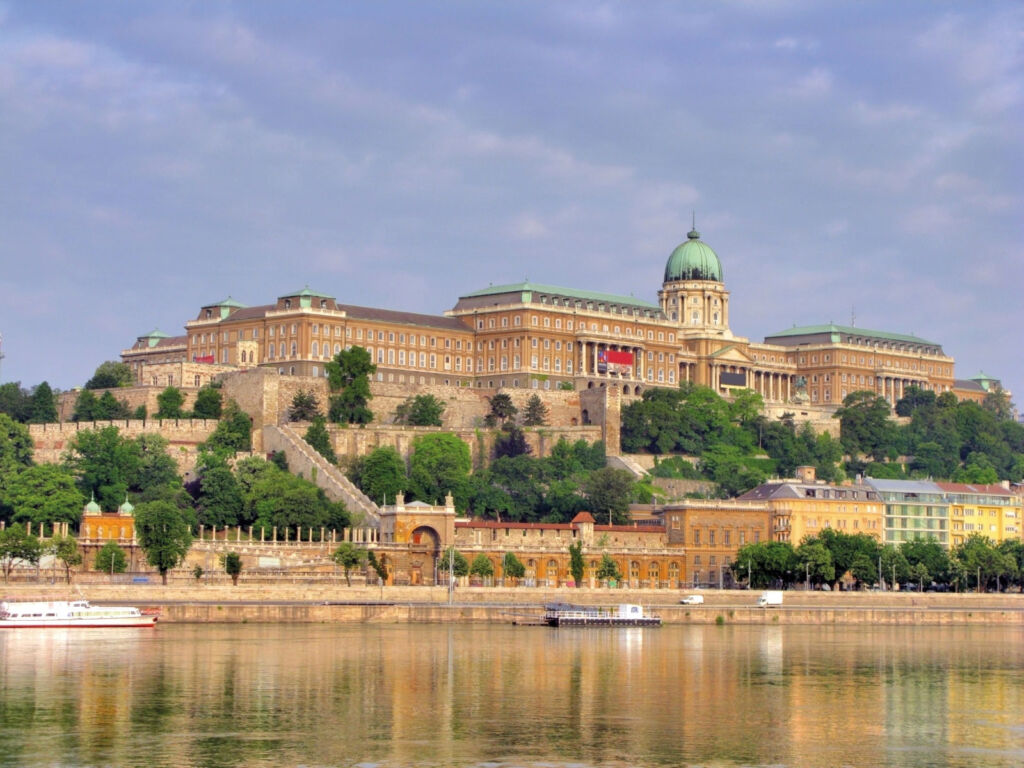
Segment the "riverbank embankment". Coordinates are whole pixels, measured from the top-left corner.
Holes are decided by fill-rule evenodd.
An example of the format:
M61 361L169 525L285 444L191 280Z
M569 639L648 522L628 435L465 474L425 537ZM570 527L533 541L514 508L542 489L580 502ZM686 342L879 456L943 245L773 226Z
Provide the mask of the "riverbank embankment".
M12 585L4 589L5 597L64 599L82 596L96 603L125 604L159 608L164 623L510 623L539 616L547 603L564 602L592 605L641 604L668 624L923 625L1003 625L1024 627L1024 595L1017 593L964 594L876 592L818 592L786 591L782 608L758 608L756 591L702 590L704 605L679 605L679 599L689 591L661 590L494 587L459 587L451 597L445 587L401 587L347 586L342 582L274 585L140 584Z

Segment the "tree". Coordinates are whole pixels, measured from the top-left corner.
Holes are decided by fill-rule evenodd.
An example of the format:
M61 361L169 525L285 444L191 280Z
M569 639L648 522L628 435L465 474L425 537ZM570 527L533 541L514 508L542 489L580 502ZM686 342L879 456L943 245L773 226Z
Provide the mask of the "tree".
M593 472L582 481L581 488L585 499L595 517L602 519L604 515L609 515L613 524L628 524L628 511L633 485L633 475L626 470L603 468Z
M98 400L92 390L82 389L76 399L72 415L72 421L79 422L97 421Z
M446 407L444 403L433 395L425 394L409 398L397 407L395 415L395 423L413 426L442 426L442 418Z
M525 574L525 566L514 553L509 551L504 554L502 561L502 568L503 578L521 579Z
M729 445L716 445L710 447L704 454L701 461L704 474L718 485L721 495L729 497L735 497L763 483L767 478L767 474L756 464L754 459L744 456L739 448Z
M198 391L194 402L192 416L197 419L217 419L221 418L223 407L223 400L221 392L218 387L210 386L205 386Z
M84 388L90 390L129 387L134 383L134 376L130 366L126 363L114 361L107 361L100 364L95 371L93 377L87 381Z
M157 434L141 434L135 439L138 461L134 475L129 476L129 489L142 495L145 501L156 491L169 487L180 488L181 482L178 467L173 458L168 454L169 442L165 437Z
M974 579L979 592L987 590L990 582L998 577L1005 581L1017 574L1017 565L1013 556L997 549L988 538L978 533L971 533L964 542L955 548L953 556L961 565L968 579Z
M481 553L474 558L469 571L470 575L475 575L484 578L493 576L494 568L490 559L485 554Z
M898 416L905 417L912 416L917 409L922 408L935 408L937 396L935 392L931 390L926 390L911 384L905 388L903 396L896 404L895 411Z
M271 464L264 462L266 470L259 474L245 494L245 520L270 532L275 527L282 531L295 528L340 530L350 525L350 517L343 503L330 501L321 489L309 481L279 470ZM244 488L247 481L241 481Z
M110 426L95 430L81 430L70 440L64 457L65 465L78 479L78 486L84 497L94 496L102 509L109 510L117 509L126 497L130 485L137 475L141 464L140 448L136 441L122 438L116 426Z
M342 542L332 554L332 560L343 568L347 586L351 586L350 573L351 570L360 566L366 557L366 551L358 548L351 542Z
M55 559L61 562L65 568L66 582L71 584L71 569L81 564L83 559L75 536L55 535L48 541L48 549Z
M850 572L858 582L865 580L852 571L859 555L871 564L871 572L861 563L860 575L867 575L874 574L868 583L878 579L876 565L880 552L880 546L875 539L865 534L846 534L827 527L816 538L831 552L835 569L835 579L840 579L845 573Z
M32 565L38 564L42 551L41 545L38 538L27 533L25 528L19 524L13 524L0 531L0 568L3 572L5 582L8 582L10 574L16 564L22 562Z
M749 575L749 588L779 587L800 578L801 563L791 544L787 542L762 542L746 544L738 549L731 567L736 579L743 579Z
M45 524L51 526L55 523L62 522L78 525L85 499L76 486L74 476L66 469L56 465L43 464L24 468L19 472L9 475L3 483L3 491L0 495L0 517L13 522L29 522L35 525Z
M94 570L99 572L110 573L124 573L127 569L127 558L123 549L114 540L109 540L97 552L94 562Z
M252 422L249 416L238 405L234 400L229 400L223 410L222 416L215 430L201 447L205 450L226 455L251 450L251 442Z
M510 422L506 422L502 427L494 445L494 454L495 458L520 456L529 454L532 450L526 441L525 435L522 429Z
M245 502L240 484L229 466L221 457L206 454L201 457L198 467L200 491L197 500L198 521L205 526L223 527L239 525Z
M135 509L136 529L140 545L146 554L148 563L159 571L163 584L167 585L167 572L175 567L183 561L191 545L192 533L187 519L182 511L169 501L159 500L139 504Z
M116 398L111 391L106 391L99 398L96 403L94 420L121 420L130 418L131 414L131 410L126 400Z
M0 483L4 476L22 469L32 464L33 444L27 428L6 414L0 412Z
M922 563L927 568L932 579L938 583L949 583L951 577L949 552L940 544L933 539L904 542L900 545L899 552L904 556L908 569ZM892 571L887 569L886 559L883 551L883 575ZM905 574L902 578L908 578L910 574ZM896 577L900 579L899 570Z
M880 549L880 563L881 569L879 575L880 580L888 582L890 586L904 582L910 577L912 568L907 559L902 549L888 543Z
M621 580L621 574L617 563L608 553L604 553L598 567L595 575L598 580Z
M338 423L363 424L369 423L373 418L373 414L368 405L371 395L369 381L371 375L376 372L376 367L373 363L367 350L358 346L340 351L325 367L331 392L329 415L330 421Z
M489 426L493 426L499 423L503 423L518 412L512 401L511 396L506 393L500 392L491 397L487 398L490 408L489 412L485 418L485 423Z
M58 417L54 393L49 384L44 380L34 390L30 399L28 419L28 423L53 423L58 421Z
M331 464L337 464L337 456L333 449L330 435L326 427L326 420L320 415L314 417L313 421L304 434L304 440Z
M585 568L585 564L582 552L582 541L577 541L569 546L570 562L570 571L577 587L582 586Z
M820 541L810 541L801 544L795 551L799 568L803 569L804 578L809 578L812 584L832 583L835 578L835 569L831 552Z
M410 487L406 472L405 461L393 446L381 446L365 456L355 460L350 464L348 476L369 498L381 504L385 504L387 499L394 500L398 492Z
M523 424L526 426L542 426L546 424L549 411L548 408L537 394L532 394L527 401L523 417Z
M226 573L231 577L233 585L237 586L238 580L242 570L242 559L238 553L233 551L225 554L223 558L223 563Z
M1013 419L1013 415L1014 407L1006 391L996 383L987 393L984 398L982 403L982 407L993 414L999 421L1008 421Z
M468 505L468 479L472 464L468 445L452 433L435 433L418 436L413 440L409 471L409 481L410 489L417 499L430 503L436 503L451 492L458 510L465 510Z
M451 564L453 568L454 575L459 577L468 575L469 571L469 563L463 554L450 547L440 554L437 565L438 570L447 573Z
M368 564L373 568L382 584L387 580L387 572L385 564L383 561L386 556L382 555L380 561L373 550L368 550Z
M172 386L169 386L157 395L158 410L154 418L161 419L178 419L184 416L183 410L184 396L180 389Z
M858 589L861 585L868 584L872 584L878 581L879 576L876 565L876 561L863 552L857 552L850 566L849 571L858 584Z
M322 415L319 402L313 391L304 389L298 391L293 397L288 414L288 418L290 422L307 421L311 421L316 417Z
M0 385L0 414L5 414L15 421L21 423L27 422L32 414L31 398L28 392L21 387L19 382L9 382Z
M841 442L846 451L851 455L866 454L876 459L884 459L894 444L895 436L894 426L889 418L890 410L889 404L884 398L866 390L860 390L850 394L843 400L843 404L833 415L841 421Z

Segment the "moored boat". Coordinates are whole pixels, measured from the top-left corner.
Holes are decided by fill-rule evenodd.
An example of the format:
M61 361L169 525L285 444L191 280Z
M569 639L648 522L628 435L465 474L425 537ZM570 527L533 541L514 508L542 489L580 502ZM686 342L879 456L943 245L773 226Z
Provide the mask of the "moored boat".
M555 627L572 626L624 626L632 627L643 626L661 626L661 617L647 614L639 604L621 604L616 607L590 606L582 606L558 603L546 605L544 618L547 625Z
M154 626L159 614L148 610L144 612L137 607L119 606L94 606L84 599L67 601L7 600L0 602L0 629L23 628L57 628L144 627Z

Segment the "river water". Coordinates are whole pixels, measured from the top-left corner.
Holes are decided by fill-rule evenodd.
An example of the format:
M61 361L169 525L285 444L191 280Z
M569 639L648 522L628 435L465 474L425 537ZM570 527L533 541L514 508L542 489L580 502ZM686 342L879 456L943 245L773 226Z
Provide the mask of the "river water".
M577 629L460 625L164 625L148 630L0 630L0 766L443 766L716 766L1024 766L1024 641L1020 628L923 628L671 626L652 629Z

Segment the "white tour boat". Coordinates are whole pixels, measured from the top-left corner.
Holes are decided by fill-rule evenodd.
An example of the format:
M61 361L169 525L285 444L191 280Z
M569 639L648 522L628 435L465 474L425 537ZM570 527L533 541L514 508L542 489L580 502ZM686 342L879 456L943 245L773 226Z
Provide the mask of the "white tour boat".
M0 628L59 628L136 627L153 627L158 619L157 612L143 611L136 607L110 606L94 606L84 599L67 601L0 601Z

